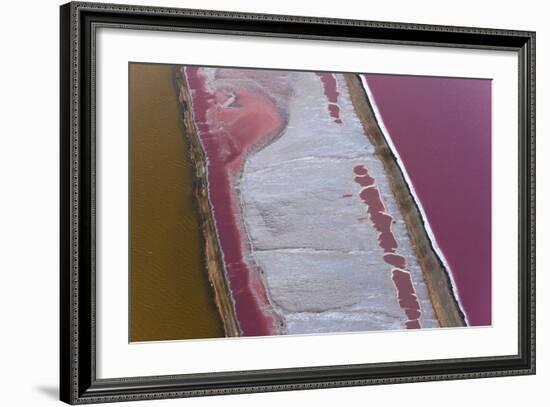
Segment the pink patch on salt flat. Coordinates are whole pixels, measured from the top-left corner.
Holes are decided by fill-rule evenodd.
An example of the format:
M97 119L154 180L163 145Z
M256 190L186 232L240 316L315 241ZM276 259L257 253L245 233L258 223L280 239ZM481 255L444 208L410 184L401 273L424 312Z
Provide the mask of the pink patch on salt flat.
M370 186L362 189L359 195L363 202L367 204L368 208L368 213L373 223L375 228L379 233L379 243L384 252L394 252L397 248L397 242L391 230L391 225L393 221L393 217L385 212L385 208L381 198L379 190L376 186Z
M362 186L359 196L367 206L367 212L371 221L378 234L378 242L384 253L383 257L385 262L395 267L392 271L392 280L397 291L397 299L408 320L404 323L407 329L414 329L421 328L419 320L421 313L420 308L410 273L404 269L406 266L406 261L404 257L396 253L398 245L391 228L393 221L393 217L386 213L386 209L375 181L369 174L364 165L358 165L354 167L353 171L357 176L354 177L355 182Z
M414 321L419 319L421 314L420 307L412 281L411 275L409 271L398 269L392 269L392 279L397 289L399 302L402 309L404 309L409 321Z
M398 268L402 268L402 269L406 267L406 260L403 256L393 253L385 253L383 257L385 262L393 266Z
M324 93L327 98L328 102L328 108L330 116L334 119L334 122L339 124L343 122L342 121L340 115L340 109L338 105L337 105L339 93L337 89L337 84L335 75L331 73L321 72L317 72L317 74L320 78L323 85Z
M366 169L363 165L356 165L353 170L356 175L357 175L354 179L355 182L364 187L374 185L374 179L369 175L367 170Z
M353 171L355 174L361 176L368 175L368 172L364 165L356 165L355 167L354 165Z

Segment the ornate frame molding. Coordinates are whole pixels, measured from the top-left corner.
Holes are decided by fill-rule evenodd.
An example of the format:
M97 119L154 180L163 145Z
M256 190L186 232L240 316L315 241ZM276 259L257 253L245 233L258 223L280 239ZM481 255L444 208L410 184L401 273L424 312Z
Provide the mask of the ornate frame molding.
M60 72L61 167L60 244L60 390L61 400L71 404L76 404L304 389L535 374L535 32L492 29L258 14L76 2L61 5ZM269 370L113 379L97 379L95 372L95 64L95 29L101 26L146 30L165 30L262 36L368 42L516 51L519 56L519 237L519 354L510 356L338 366L313 367Z

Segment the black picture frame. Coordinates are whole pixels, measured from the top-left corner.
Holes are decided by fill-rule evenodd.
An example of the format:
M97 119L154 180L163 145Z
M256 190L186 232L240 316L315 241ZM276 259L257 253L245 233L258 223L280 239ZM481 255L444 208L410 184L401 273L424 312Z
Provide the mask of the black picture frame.
M60 187L60 397L62 401L73 404L305 389L531 374L535 374L535 32L349 20L120 5L73 2L60 6ZM108 25L135 30L163 30L329 40L516 51L519 57L519 169L519 236L518 292L519 300L519 352L515 355L422 361L293 368L284 369L107 379L96 379L95 318L95 103L94 35L96 27Z

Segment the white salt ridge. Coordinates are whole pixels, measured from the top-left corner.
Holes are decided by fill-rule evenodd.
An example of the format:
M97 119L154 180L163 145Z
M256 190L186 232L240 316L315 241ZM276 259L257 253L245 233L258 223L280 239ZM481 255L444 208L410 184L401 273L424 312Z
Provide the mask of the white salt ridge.
M391 228L399 246L397 252L406 258L421 308L420 325L425 328L438 326L419 265L410 242L406 226L401 217L381 161L374 154L374 148L364 133L363 127L355 113L343 76L337 75L341 124L335 123L327 110L327 104L321 80L314 73L292 72L291 77L295 91L287 105L288 126L280 138L248 158L238 185L246 231L251 242L249 261L262 269L271 301L286 323L286 334L402 329L407 319L398 302L396 289L391 277L392 266L383 261L384 253L378 243L378 235L366 213L367 207L358 196L361 186L354 182L353 167L363 164L376 181L388 212L396 221Z

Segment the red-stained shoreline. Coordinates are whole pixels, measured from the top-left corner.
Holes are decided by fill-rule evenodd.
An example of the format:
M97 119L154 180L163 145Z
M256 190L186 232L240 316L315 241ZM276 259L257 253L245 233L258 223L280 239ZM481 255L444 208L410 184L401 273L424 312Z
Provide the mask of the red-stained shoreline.
M284 120L271 98L258 91L244 88L232 89L228 87L209 89L199 67L186 67L182 69L192 95L192 109L201 144L207 160L207 174L209 197L212 206L218 240L223 256L223 262L234 305L235 315L243 336L253 336L274 335L280 333L280 322L278 316L272 311L264 283L258 271L252 268L246 259L247 248L243 241L244 234L238 198L233 191L234 182L239 176L247 153L260 142L271 139L279 134L284 124Z
M416 329L421 328L419 320L421 313L415 289L412 280L410 272L406 270L406 261L404 257L396 253L398 246L397 242L391 228L393 217L387 213L379 190L374 178L370 176L364 165L356 165L353 170L355 175L354 181L362 187L359 196L363 202L367 205L367 212L374 227L379 234L378 239L379 246L383 249L384 253L383 259L388 264L394 267L392 271L392 280L397 291L397 297L400 306L403 310L408 319L404 326L409 329Z

